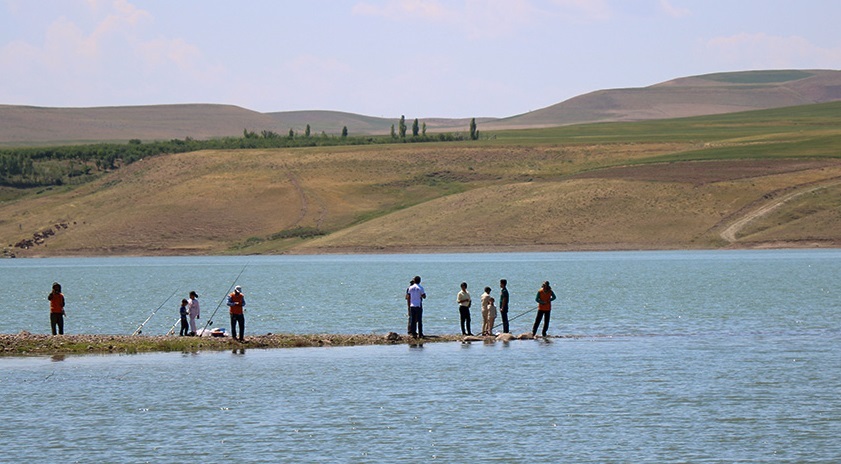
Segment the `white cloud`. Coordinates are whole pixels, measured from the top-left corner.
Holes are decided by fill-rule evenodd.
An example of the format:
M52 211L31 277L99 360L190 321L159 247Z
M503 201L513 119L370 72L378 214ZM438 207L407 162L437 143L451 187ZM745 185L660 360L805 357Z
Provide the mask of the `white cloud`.
M24 0L6 0L2 3L5 5L7 11L12 14L15 14L21 11L24 7Z
M143 42L136 45L136 51L146 65L145 68L150 71L158 70L173 65L183 70L188 70L195 67L200 66L202 54L199 48L181 39L168 39L161 38Z
M94 105L107 101L117 104L122 101L133 102L147 98L164 101L172 98L164 92L175 83L187 84L190 89L209 86L223 70L206 63L200 48L181 38L164 36L153 32L154 16L126 0L85 0L79 2L93 19L90 23L75 22L66 16L59 16L43 29L43 42L16 40L0 48L0 68L5 69L0 81L0 101L21 104L38 104L83 106ZM22 95L36 95L45 101L19 101Z
M691 14L690 10L686 8L675 7L670 0L660 0L660 5L662 10L667 14L675 18L680 18L688 16Z
M841 60L841 48L827 48L816 45L801 36L775 36L762 33L741 33L730 36L713 38L703 44L704 51L709 54L712 61L717 61L728 66L734 65L743 68L763 69L776 68L820 68L837 69Z

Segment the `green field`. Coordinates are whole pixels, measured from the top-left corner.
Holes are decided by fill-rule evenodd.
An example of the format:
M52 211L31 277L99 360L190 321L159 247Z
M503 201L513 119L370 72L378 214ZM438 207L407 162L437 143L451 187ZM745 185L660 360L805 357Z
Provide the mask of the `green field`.
M746 143L751 141L782 142L841 134L841 102L819 104L709 116L636 122L620 122L587 124L538 129L515 130L493 132L494 141L507 144L566 144L643 143Z

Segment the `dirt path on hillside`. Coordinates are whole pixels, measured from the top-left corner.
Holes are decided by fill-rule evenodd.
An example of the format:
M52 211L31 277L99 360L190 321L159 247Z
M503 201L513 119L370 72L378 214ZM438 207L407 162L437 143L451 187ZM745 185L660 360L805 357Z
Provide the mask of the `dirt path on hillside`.
M720 233L721 238L732 244L737 241L737 234L751 222L770 213L783 205L787 202L800 196L822 189L841 184L841 179L836 178L828 181L824 181L817 184L809 184L808 188L788 193L779 198L775 199L769 203L760 206L756 209L748 212L743 216L734 222Z
M307 197L297 178L292 172L288 173L288 178L295 190L298 195L300 204L299 214L296 220L294 221L293 226L296 226L301 223L308 213L308 202Z
M300 205L298 217L291 226L300 226L309 213L310 208L308 196L298 179L291 171L288 175L289 181L294 188L299 198ZM328 211L325 202L317 196L314 196L314 200L317 202L318 210L318 216L316 220L316 228L321 229L322 224L326 217Z

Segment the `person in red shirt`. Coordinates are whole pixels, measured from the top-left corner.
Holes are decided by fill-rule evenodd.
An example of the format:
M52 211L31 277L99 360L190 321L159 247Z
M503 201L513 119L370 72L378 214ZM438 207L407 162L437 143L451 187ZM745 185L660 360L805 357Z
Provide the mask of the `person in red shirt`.
M52 286L52 292L48 295L48 299L50 302L50 319L52 334L55 335L63 335L64 331L65 304L65 300L60 283L54 282Z
M227 304L231 318L232 338L240 341L244 341L244 327L245 323L244 314L245 299L244 295L241 291L241 287L237 285L233 293L228 296ZM239 326L239 332L237 330L237 326ZM239 337L236 335L239 333Z
M538 309L533 328L532 335L535 336L540 325L541 319L543 320L543 326L542 335L546 338L550 319L551 303L556 297L548 281L545 281L538 292L535 300L538 304Z

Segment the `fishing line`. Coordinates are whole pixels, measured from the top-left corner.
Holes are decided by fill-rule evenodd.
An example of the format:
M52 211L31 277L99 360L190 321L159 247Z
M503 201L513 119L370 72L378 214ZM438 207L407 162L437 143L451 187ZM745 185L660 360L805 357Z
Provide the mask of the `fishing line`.
M213 318L218 310L221 306L226 300L231 291L235 286L240 277L243 273L249 264L250 263L246 263L231 285L226 293L222 298L214 311L211 315L204 327L201 334L203 334L213 322ZM174 331L174 327L170 330Z
M509 323L514 320L524 315L532 312L538 309L540 307L535 307L533 308L528 310L515 316L508 319ZM495 329L503 325L503 323L501 323L494 326L493 326L491 330Z
M159 310L177 293L179 289L177 287L176 290L158 307L154 310L152 312L143 323L141 323L137 329L132 333L133 336L141 334L143 328L156 313Z

